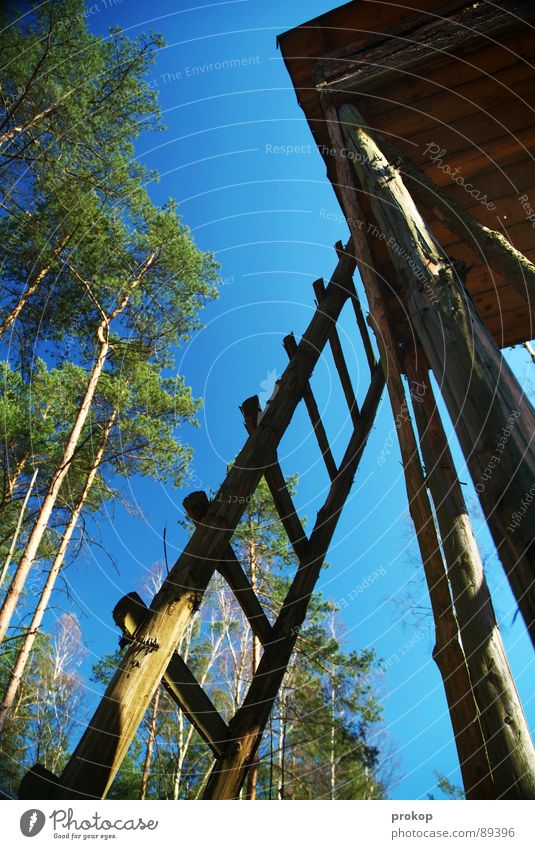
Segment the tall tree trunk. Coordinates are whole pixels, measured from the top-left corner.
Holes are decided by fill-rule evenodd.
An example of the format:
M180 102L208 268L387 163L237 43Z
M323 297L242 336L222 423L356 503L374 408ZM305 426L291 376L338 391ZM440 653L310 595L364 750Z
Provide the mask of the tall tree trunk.
M184 715L182 711L178 709L178 753L175 771L173 778L173 800L178 800L180 793L180 785L183 766L191 738L193 728L191 726L185 740L184 737ZM183 659L185 663L187 663L192 636L192 629L193 621L191 621L187 630L183 637L179 642L177 651Z
M178 709L178 753L175 771L173 778L173 800L178 800L180 793L180 785L185 754L184 737L184 716L182 711Z
M496 547L532 640L535 646L535 411L459 280L460 269L445 256L418 211L397 170L392 168L376 143L364 127L364 120L353 106L346 105L339 110L352 162L364 190L369 193L374 214L402 285L411 322L439 385L454 425ZM502 434L512 416L518 416L507 440L507 451L500 452Z
M407 356L405 362L428 483L434 503L464 648L481 720L481 724L498 798L535 799L535 753L526 721L506 656L470 520L427 371L413 356Z
M495 798L495 791L490 772L477 710L465 657L460 644L457 623L453 610L447 577L439 544L431 506L427 493L416 441L400 374L397 347L385 310L383 294L380 287L366 235L358 224L364 220L354 187L354 178L348 159L344 154L345 146L336 110L332 105L324 103L325 116L336 155L337 181L354 241L358 264L370 308L370 318L374 327L397 431L405 477L410 512L415 527L433 612L436 639L433 655L442 677L460 763L467 798Z
M0 325L0 339L3 335L16 320L22 311L28 301L37 290L50 270L54 262L68 243L70 236L64 236L54 250L52 259L45 267L41 269L29 283L16 304Z
M72 429L64 448L59 467L52 478L9 590L0 611L0 644L4 638L28 574L34 561L45 532L62 485L68 471L84 426L87 420L99 380L102 374L110 348L109 337L110 325L125 309L133 292L138 286L145 274L153 264L159 253L159 248L150 252L140 269L137 276L130 284L129 289L115 309L107 316L101 312L102 318L96 333L99 351L88 380L87 386ZM85 282L73 268L73 273L84 285L90 296L94 300L90 285Z
M254 528L250 512L248 517L249 533L249 577L252 590L256 593L257 585L257 559L256 542L254 535ZM248 773L247 782L246 798L254 801L257 797L257 787L259 767L258 757L251 766ZM252 677L256 672L260 661L261 651L260 641L256 635L252 633Z
M61 106L62 101L70 96L74 90L70 90L62 95L61 99L52 104L39 112L22 124L16 125L9 130L0 135L0 145L3 145L17 136L29 130L45 117Z
M93 367L73 426L64 448L59 466L50 481L49 486L7 594L0 611L0 643L4 638L29 572L33 564L47 527L63 482L68 473L83 428L86 423L99 380L103 370L109 350L109 343L104 331L107 327L103 322L99 328L99 338L100 346L98 355Z
M0 578L0 587L2 586L14 553L21 528L26 508L36 479L38 474L39 470L35 468L33 475L26 491L24 499L20 509L18 519L7 556L3 566Z
M331 702L330 707L331 731L330 732L330 797L333 801L336 797L336 769L335 746L335 730L336 708L335 668L333 663L331 667L329 675L330 681L330 698ZM331 611L330 624L331 638L335 641L334 610Z
M336 770L335 747L335 707L336 703L335 696L334 676L331 673L330 677L331 691L331 721L330 744L330 796L331 800L335 800L336 796L335 792L336 784Z
M35 640L54 587L79 518L88 497L100 464L117 414L114 410L105 424L99 446L79 499L72 512L51 568L32 618L31 623L22 643L5 692L0 708L0 731L4 727L9 718L14 700L19 687Z
M186 734L184 734L184 716L183 712L179 710L178 725L179 725L178 744L178 754L175 772L173 779L173 799L178 800L180 793L180 784L182 776L183 767L195 729L191 723ZM211 651L202 674L199 678L199 684L203 687L207 681L208 675L218 655L223 638L223 631L212 645ZM179 643L178 650L184 661L187 662L192 636L192 628L193 622L191 621L185 636ZM185 642L185 651L181 650ZM211 767L206 771L208 776Z
M139 798L144 801L147 792L152 756L156 734L156 728L160 695L159 688L154 695L147 743L142 775Z
M278 740L279 770L279 776L277 798L281 800L285 799L285 771L286 727L286 719L284 698L282 695L279 699L279 729Z

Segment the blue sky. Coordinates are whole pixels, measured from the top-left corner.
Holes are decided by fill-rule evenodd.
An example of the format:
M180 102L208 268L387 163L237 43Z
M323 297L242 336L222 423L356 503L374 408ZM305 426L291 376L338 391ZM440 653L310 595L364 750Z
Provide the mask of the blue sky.
M323 275L327 282L336 262L333 243L349 238L337 202L276 46L276 35L334 7L337 3L246 0L198 5L161 0L151 5L144 0L102 0L87 7L90 29L104 35L110 25L119 25L133 35L148 29L162 32L168 45L159 52L148 78L158 92L166 131L141 137L138 146L138 159L161 175L148 189L156 203L174 197L200 248L215 251L224 281L219 300L204 310L204 329L177 353L177 367L204 402L199 429L187 428L182 435L195 447L191 488L178 492L155 481L131 480L124 491L141 516L119 507L99 521L102 548L93 548L65 576L84 614L80 617L89 648L85 667L118 644L110 610L123 593L139 588L146 570L163 556L162 531L166 525L170 561L177 558L185 537L176 522L182 515L181 499L192 489L216 489L246 436L237 406L248 396L262 392L286 366L282 337L292 330L299 336L311 318L314 307L312 282ZM441 679L431 657L433 642L427 595L408 512L399 453L395 445L382 467L377 460L393 425L389 402L385 396L349 501L338 528L321 583L323 594L340 603L348 648L373 646L387 667L378 684L384 708L385 726L397 761L396 780L389 790L390 799L419 798L436 789L435 770L461 783ZM480 523L474 490L468 484L464 490L474 509L475 523L513 671L531 724L535 722L535 709L528 681L533 680L533 656L519 616L513 624L515 605L485 528ZM329 484L303 409L299 409L281 447L281 463L286 474L301 473L296 505L312 523ZM312 383L336 459L340 459L350 433L347 411L330 356L326 353L316 370ZM352 315L346 308L341 323L342 342L359 401L363 400L370 375ZM520 350L509 355L522 382L529 382L527 354ZM406 609L409 596L422 611L418 620ZM461 480L470 480L456 448ZM102 550L107 549L117 563L117 570Z

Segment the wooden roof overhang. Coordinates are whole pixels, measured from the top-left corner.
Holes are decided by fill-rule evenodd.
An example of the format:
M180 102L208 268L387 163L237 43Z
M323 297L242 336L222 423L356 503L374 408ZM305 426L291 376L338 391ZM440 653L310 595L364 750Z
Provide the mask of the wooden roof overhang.
M503 233L517 249L535 263L535 160L532 152L535 139L535 3L531 0L497 4L414 0L391 3L378 0L355 0L279 36L278 43L301 105L326 166L328 177L337 192L334 159L320 100L321 90L337 104L353 103L373 130L378 132L484 224ZM532 339L535 334L535 307L487 264L485 257L470 239L461 241L430 210L420 209L448 255L465 261L469 269L466 286L500 348ZM398 340L410 339L412 334L396 291L395 277L384 241L369 239L377 269L386 282L385 293ZM374 223L369 202L363 194L360 199L368 223Z

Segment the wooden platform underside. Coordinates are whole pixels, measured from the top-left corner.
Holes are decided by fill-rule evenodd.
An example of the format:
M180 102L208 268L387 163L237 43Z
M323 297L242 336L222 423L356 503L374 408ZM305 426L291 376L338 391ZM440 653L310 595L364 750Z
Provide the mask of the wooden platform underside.
M428 0L412 0L408 5L356 0L284 34L278 41L298 97L327 168L327 175L336 190L335 170L317 86L329 92L338 104L354 103L374 131L378 131L484 224L505 234L514 246L535 263L535 86L534 82L535 34L525 21L535 22L535 5L531 2L507 2L490 8L491 4L439 3ZM501 348L534 338L535 311L508 282L490 268L485 259L469 239L462 241L430 212L425 219L449 255L465 261L470 269L467 279L468 291ZM386 282L385 293L399 340L411 338L410 326L396 296L395 280L385 244L370 231L374 259ZM369 224L374 222L368 202L360 198ZM458 42L452 46L448 41L450 31ZM455 28L455 19L469 21Z

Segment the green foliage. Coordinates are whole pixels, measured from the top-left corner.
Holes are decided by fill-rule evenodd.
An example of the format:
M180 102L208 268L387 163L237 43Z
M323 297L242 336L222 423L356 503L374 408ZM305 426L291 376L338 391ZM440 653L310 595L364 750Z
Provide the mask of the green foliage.
M453 783L445 776L439 773L435 772L435 775L437 779L437 787L443 797L452 800L462 800L466 798L463 789ZM428 794L428 798L435 799L434 794Z
M64 475L34 561L31 588L18 594L17 622L29 622L39 590L72 516L82 510L64 569L83 541L92 545L90 520L119 497L126 478L144 475L178 487L186 480L192 451L179 434L183 423L194 425L200 404L176 368L177 349L199 325L199 310L217 294L217 267L212 255L199 250L172 200L160 207L153 204L144 186L150 176L136 163L134 143L141 131L161 129L157 99L146 83L146 72L163 40L151 32L132 37L115 29L102 39L87 30L83 0L26 3L21 1L0 12L0 238L4 250L0 263L0 382L0 422L3 450L0 460L0 569L14 543L8 578L12 576L38 523L44 499L58 475ZM35 469L39 473L16 537L17 521ZM81 428L72 456L68 447L75 425ZM88 395L92 374L97 374L96 388ZM34 656L40 658L41 638L37 640ZM33 674L33 659L22 686ZM20 642L5 643L11 653ZM63 752L69 743L60 737Z

